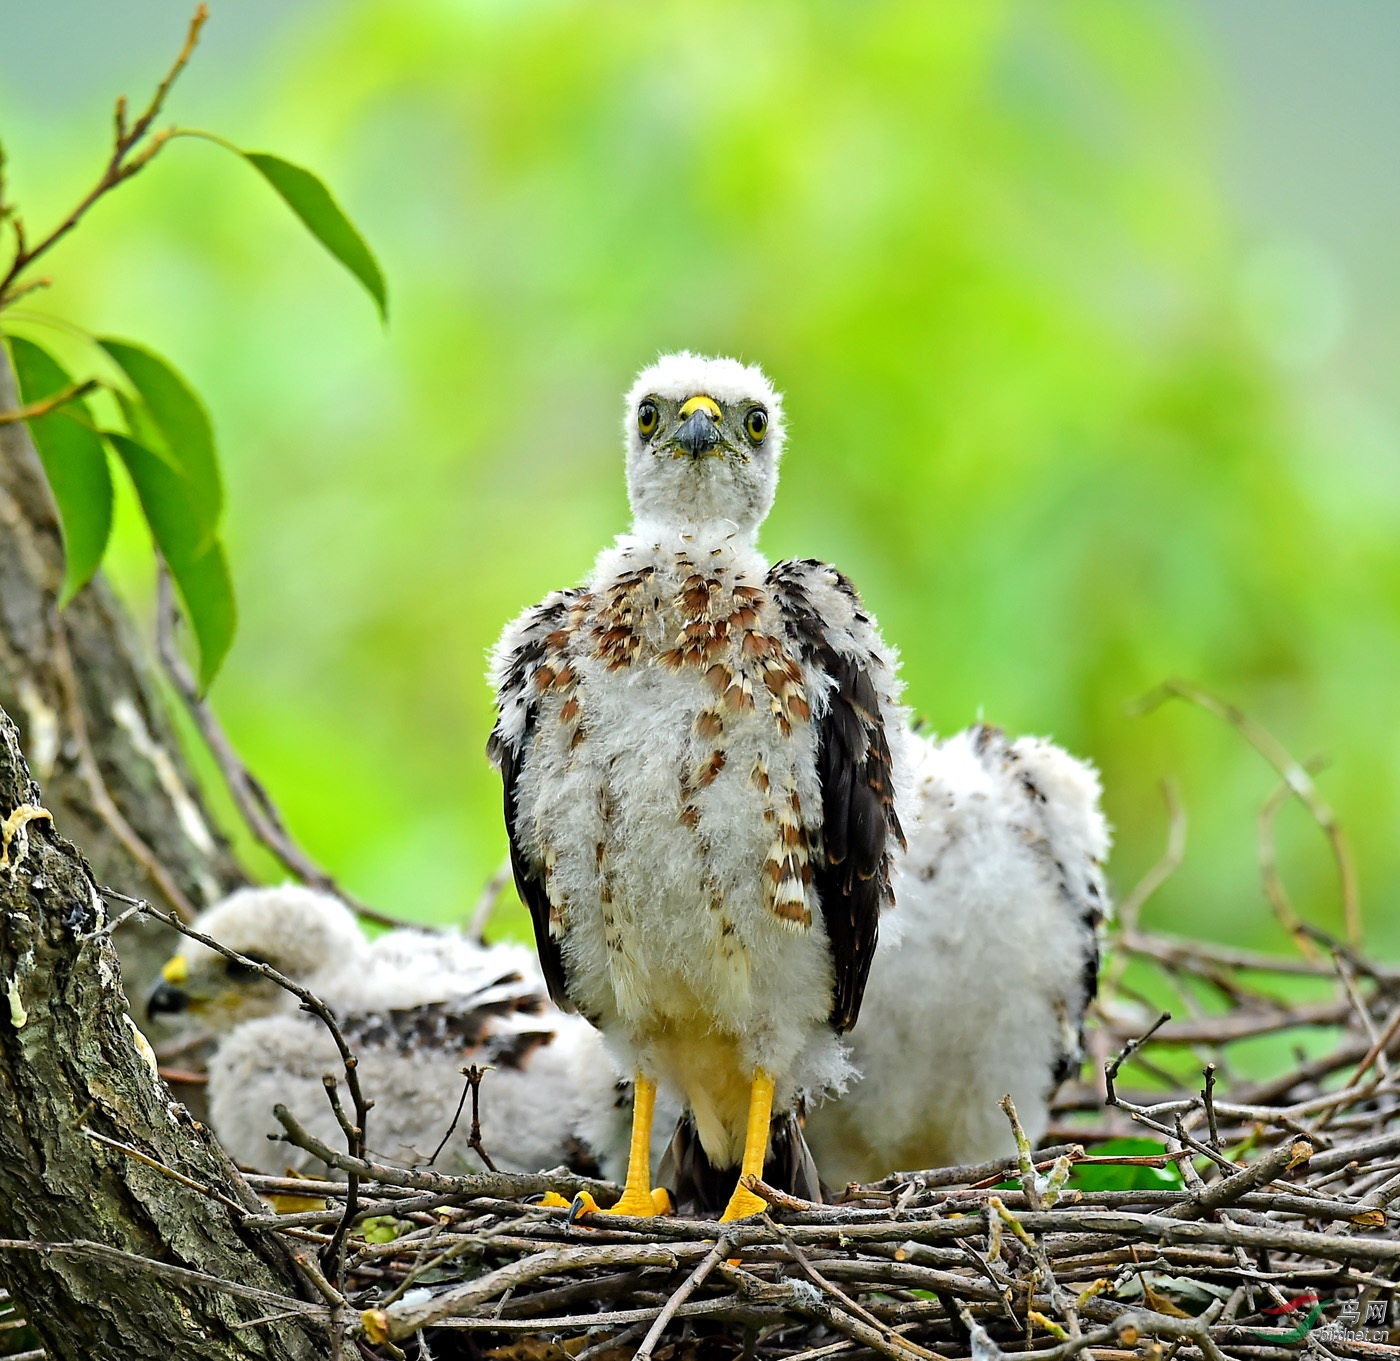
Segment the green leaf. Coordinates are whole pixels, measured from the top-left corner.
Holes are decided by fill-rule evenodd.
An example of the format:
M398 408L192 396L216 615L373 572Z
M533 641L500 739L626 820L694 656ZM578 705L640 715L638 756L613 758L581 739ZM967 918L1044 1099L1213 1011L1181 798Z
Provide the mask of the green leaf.
M384 277L368 245L321 180L310 171L271 154L258 152L240 152L244 157L267 181L324 247L356 277L375 301L382 319L387 322L387 292Z
M106 437L129 472L157 547L164 557L190 620L200 653L200 687L207 690L227 654L236 628L236 611L231 580L223 547L218 539L202 540L192 509L194 490L189 480L174 468L159 454L122 432L108 431Z
M400 1220L391 1215L369 1217L361 1221L355 1232L367 1242L380 1244L394 1241L404 1233L410 1231L414 1226L411 1222Z
M91 416L83 401L76 401L27 422L58 509L65 552L65 575L58 601L62 609L92 576L103 557L111 530L113 491L105 448L91 424ZM23 405L43 400L72 385L72 378L51 356L31 341L12 335L8 340Z
M126 424L128 433L138 442L163 459L174 472L181 472L174 456L164 449L164 438L143 401L122 388L118 387L112 389Z
M215 540L222 508L222 488L211 423L202 403L183 377L165 360L144 347L109 337L98 337L98 343L128 376L138 395L145 413L134 417L130 400L123 403L133 438L181 473L189 486L188 509L194 518L194 529L201 545L206 546Z
M1085 1165L1081 1163L1074 1166L1069 1186L1086 1191L1158 1189L1179 1189L1183 1184L1181 1174L1174 1162L1161 1168L1131 1164L1105 1165ZM1118 1138L1096 1144L1087 1151L1092 1156L1161 1156L1166 1150L1163 1144L1154 1140L1138 1138Z

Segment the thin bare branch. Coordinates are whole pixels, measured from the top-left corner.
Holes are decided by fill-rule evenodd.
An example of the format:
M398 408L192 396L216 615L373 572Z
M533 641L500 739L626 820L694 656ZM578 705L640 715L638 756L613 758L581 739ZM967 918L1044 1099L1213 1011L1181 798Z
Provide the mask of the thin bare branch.
M1168 815L1168 832L1167 843L1162 856L1127 894L1117 908L1118 921L1129 931L1136 930L1141 908L1179 868L1185 857L1188 826L1187 814L1177 786L1174 781L1164 779L1159 784Z
M408 922L365 904L346 892L329 873L316 864L288 832L279 810L266 789L243 762L206 700L180 651L175 635L179 620L168 570L163 562L158 565L157 648L163 670L193 720L228 789L237 810L256 840L274 855L295 878L341 900L360 918L390 928L434 929L424 924Z
M1359 897L1353 860L1347 836L1334 812L1320 794L1308 772L1269 731L1242 710L1201 687L1181 679L1167 680L1135 705L1135 711L1146 715L1171 698L1180 698L1218 716L1239 732L1274 768L1316 822L1328 841L1336 867L1348 940L1354 946L1360 943L1362 932Z

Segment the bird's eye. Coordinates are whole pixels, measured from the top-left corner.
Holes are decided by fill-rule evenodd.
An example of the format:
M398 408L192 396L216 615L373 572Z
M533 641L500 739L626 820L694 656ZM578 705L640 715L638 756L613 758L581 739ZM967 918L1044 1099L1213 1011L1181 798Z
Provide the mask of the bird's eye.
M655 433L659 423L659 412L655 403L647 399L639 405L637 412L637 430L643 437L648 438Z
M747 414L745 421L745 429L750 439L755 443L760 443L765 436L769 421L767 412L761 407L754 407Z

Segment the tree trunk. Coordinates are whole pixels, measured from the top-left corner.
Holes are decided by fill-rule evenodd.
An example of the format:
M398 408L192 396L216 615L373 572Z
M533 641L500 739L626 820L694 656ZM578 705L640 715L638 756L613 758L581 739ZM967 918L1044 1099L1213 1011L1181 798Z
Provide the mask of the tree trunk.
M0 867L0 1238L60 1243L86 1240L288 1295L304 1289L281 1246L239 1232L235 1212L80 1132L82 1125L132 1146L237 1201L251 1195L206 1132L179 1108L136 1050L121 979L141 997L174 947L169 930L154 921L129 921L119 932L121 971L108 936L84 942L100 911L92 880L190 915L246 880L202 803L135 630L100 574L59 613L63 552L57 512L26 424L0 425L0 821L21 805L39 803L21 752L21 741L56 824L79 840L86 862L41 819L14 831L9 867ZM88 1249L46 1253L13 1249L0 1253L5 1282L54 1357L306 1357L321 1354L295 1322L230 1332L237 1321L277 1310L191 1284L177 1272L159 1282ZM20 404L6 349L0 344L0 412Z
M81 846L100 882L187 914L208 904L246 880L201 802L134 629L99 572L61 614L56 607L65 563L57 514L26 424L0 424L0 704L20 725L24 750L59 823ZM168 930L147 920L119 939L130 991L143 991L172 949ZM0 344L0 412L18 406L16 387L5 347Z
M87 865L41 813L41 791L30 779L13 722L0 714L0 905L0 1240L6 1282L55 1361L264 1358L302 1361L324 1353L324 1327L309 1312L271 1324L240 1328L254 1318L284 1313L307 1293L282 1242L241 1228L240 1206L256 1211L258 1203L206 1130L171 1099L130 1019L111 938L97 932L107 918ZM165 1265L164 1275L154 1276L116 1255L124 1252ZM189 1270L238 1284L241 1296L190 1277ZM21 1242L73 1245L94 1242L103 1246L39 1251ZM187 1178L232 1205L181 1183L171 1173ZM128 1153L93 1135L126 1144Z

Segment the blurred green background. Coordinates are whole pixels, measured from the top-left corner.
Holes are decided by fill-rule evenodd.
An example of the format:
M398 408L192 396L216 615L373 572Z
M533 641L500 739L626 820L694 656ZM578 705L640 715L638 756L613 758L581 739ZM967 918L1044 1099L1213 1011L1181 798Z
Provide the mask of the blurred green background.
M178 142L49 259L54 286L22 309L147 342L177 362L209 401L221 443L241 632L213 700L307 847L362 897L410 918L460 920L504 855L496 778L482 755L491 717L484 654L506 620L550 589L577 580L624 520L619 396L657 351L685 346L759 361L787 394L791 439L766 551L829 558L854 578L904 656L910 701L937 732L977 719L1051 735L1101 766L1118 841L1110 871L1120 894L1159 856L1166 828L1158 780L1176 777L1192 817L1188 861L1148 910L1152 923L1256 945L1282 945L1257 883L1254 818L1275 777L1229 728L1184 704L1134 718L1128 704L1168 675L1190 676L1244 706L1301 757L1330 756L1321 784L1353 837L1372 942L1400 950L1400 727L1400 409L1392 376L1400 351L1399 9L1367 3L940 3L833 0L632 4L594 0L216 0L202 47L168 107L172 118L305 163L324 175L376 248L391 285L391 326L381 332L370 305L245 167L210 145ZM0 0L0 120L13 191L34 230L67 211L102 164L114 95L144 99L181 41L184 0ZM1335 879L1321 834L1293 807L1279 820L1284 871L1301 908L1323 926L1341 925ZM128 497L111 568L136 612L149 615L151 560ZM92 352L60 330L23 327L87 371Z

